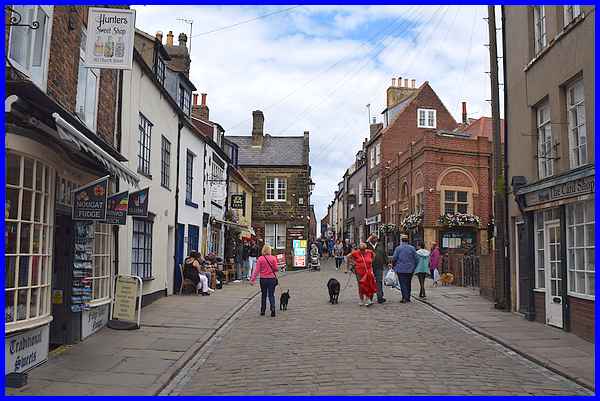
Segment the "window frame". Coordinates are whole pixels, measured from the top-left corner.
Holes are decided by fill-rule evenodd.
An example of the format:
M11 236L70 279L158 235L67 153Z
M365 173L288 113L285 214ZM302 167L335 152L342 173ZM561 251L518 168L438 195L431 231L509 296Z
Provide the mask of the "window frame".
M92 278L91 276L92 286L92 298L89 304L97 305L109 302L112 296L111 290L112 290L113 265L112 261L113 251L113 245L112 226L95 221L94 226L94 246L92 255L93 265ZM96 297L96 285L99 280L101 284L100 296ZM98 238L102 238L103 242L102 247L98 248L99 243ZM102 263L96 262L100 258Z
M165 61L159 56L158 55L157 60L155 67L155 75L159 83L164 87L164 83L166 74L166 68Z
M372 195L369 198L369 203L370 205L374 205L375 201L376 183L376 181L372 180L369 183L369 187L372 192L371 191Z
M434 129L437 127L437 109L417 108L417 128ZM425 113L424 123L422 125L420 116L421 112ZM430 118L431 114L433 117L433 124L430 124Z
M131 268L132 274L140 277L144 280L153 278L152 271L152 253L153 231L153 219L139 218L133 217L132 236L132 245ZM138 240L138 245L136 248L136 234L142 236L143 240L143 246L139 246L139 237ZM135 259L136 249L138 252L143 251L143 258L139 258ZM144 230L139 230L141 224L143 229Z
M466 205L466 214L473 214L473 189L469 187L447 186L442 186L440 193L440 210L442 215L448 214L446 211L446 204L450 204L454 205L454 214L459 213L463 213L459 211L458 208L459 205ZM458 200L458 193L460 192L466 193L467 198L466 202ZM454 192L453 200L449 201L446 200L446 192Z
M49 164L27 155L12 151L6 151L6 160L8 168L8 157L13 156L19 160L18 183L9 183L8 176L4 183L7 194L6 201L10 204L9 191L17 191L16 216L12 217L10 205L6 211L5 220L5 228L15 227L14 247L10 248L8 243L5 252L5 300L10 294L12 298L12 306L5 305L5 333L10 333L16 331L39 326L49 321L52 314L51 296L52 280L54 223L55 171ZM22 286L20 273L22 258L26 258L27 272L26 282ZM18 319L20 314L19 305L19 295L25 291L24 319ZM22 244L23 226L28 226L28 248L24 250ZM28 217L24 216L24 192L30 192ZM32 161L30 185L26 184L26 160ZM32 294L35 289L37 295L35 304L36 316L31 316L31 309ZM34 284L33 277L34 263L37 263L37 279ZM7 268L12 264L8 263L9 258L14 258L14 270ZM7 314L8 308L12 309L12 316L9 322ZM8 278L12 275L12 286L8 287ZM41 168L41 176L38 178L38 168ZM36 249L35 240L36 234L38 243ZM39 209L35 206L41 201ZM10 235L5 239L10 242Z
M381 160L381 144L379 141L375 146L375 164L378 165L380 164Z
M163 135L161 135L161 186L165 188L170 190L170 179L171 157L171 152L170 150L171 146L171 142Z
M595 219L594 200L589 200L576 202L566 205L566 222L567 272L567 292L569 296L591 300L595 300L595 290L593 295L587 291L588 285L594 291L595 277L595 263L588 263L588 250L593 256L595 251L595 235L593 243L588 243L589 235L588 226L591 226L592 235L594 235L595 225ZM582 207L583 222L576 222L576 207ZM577 268L578 254L578 250L582 251L584 262L583 268ZM579 291L577 276L579 274L583 274L584 292ZM578 245L578 233L577 227L582 227L583 241L581 245ZM588 281L588 275L594 276L594 283L590 284ZM573 259L575 266L572 265L570 254L571 249L573 252ZM594 214L593 218L589 219L589 210ZM592 266L593 270L585 268L589 265ZM573 212L571 216L568 213Z
M82 27L81 32L81 37L79 57L79 61L77 83L76 99L75 114L93 131L97 130L98 109L100 89L100 78L101 70L97 68L89 68L85 66L85 59L86 41L82 39L87 36L87 31L85 27ZM92 121L88 121L87 116L89 111L87 110L88 102L88 90L90 89L88 86L90 74L93 74L95 78L94 99L92 114ZM80 87L80 79L82 78L81 71L85 71L83 79L85 80L85 94L83 99L83 105L79 104L80 99L80 95L79 91ZM78 112L81 106L83 106L83 113Z
M379 203L381 200L381 188L380 177L377 177L375 181L375 203Z
M569 149L569 160L571 169L584 165L588 163L587 140L586 114L585 111L585 98L583 80L579 79L565 88L568 125ZM582 96L580 100L574 100L576 90L580 86ZM574 126L573 113L577 115L576 119L578 124ZM582 109L583 119L577 112ZM570 94L573 93L573 98ZM583 135L580 134L583 130ZM577 158L575 161L575 154Z
M265 183L265 202L287 202L287 178L283 177L267 177ZM273 196L271 199L268 195L271 190L273 192ZM281 191L283 191L283 197L281 197ZM271 187L270 182L274 183ZM283 183L283 186L279 185Z
M542 52L546 48L548 44L547 34L545 6L543 5L534 5L533 8L534 37L534 51L536 56Z
M287 229L287 226L285 222L278 222L276 223L265 223L265 244L270 245L274 249L280 250L281 249L286 249L287 241L286 233ZM280 240L282 240L282 247L280 241Z
M414 212L415 214L419 214L424 211L425 193L424 188L420 188L415 191L415 203Z
M359 181L358 186L358 205L361 206L362 206L363 202L363 196L364 198L363 189L362 181Z
M180 108L185 114L189 116L191 112L191 91L181 84L179 84L179 95L178 104Z
M193 203L193 172L194 160L196 155L187 148L186 155L186 173L185 177L186 189L186 196L185 201L188 203Z
M581 6L579 5L564 5L563 8L563 27L567 27L569 25L579 17L582 13Z
M538 169L538 176L540 180L554 175L554 142L551 123L551 116L549 102L547 100L535 108L536 118L537 147ZM547 111L547 119L543 119L544 111Z
M151 144L153 123L140 112L139 111L138 134L138 162L137 171L144 176L151 178L151 172L150 168L151 164Z
M24 9L30 8L34 8L33 21L39 21L38 11L40 10L47 15L47 21L44 27L44 44L42 50L41 61L39 69L39 74L33 68L33 61L37 30L35 31L26 26L12 26L9 30L9 36L6 49L6 56L12 66L20 72L28 77L45 92L47 89L47 78L49 62L51 38L52 34L54 6L35 5L27 4L20 4L11 6L20 13L24 18L25 14ZM13 40L13 30L21 29L32 35L29 46L28 57L30 61L28 66L22 64L11 56L11 44ZM21 21L25 23L28 21Z

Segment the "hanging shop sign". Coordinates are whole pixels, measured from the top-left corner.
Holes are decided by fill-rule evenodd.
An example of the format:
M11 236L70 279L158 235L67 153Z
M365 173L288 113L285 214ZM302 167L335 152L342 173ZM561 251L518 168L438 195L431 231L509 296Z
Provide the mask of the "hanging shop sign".
M245 194L232 194L231 197L231 208L234 209L245 209Z
M109 322L109 327L127 329L140 327L141 314L142 282L141 278L137 276L120 275L116 277L115 292L112 307L111 322ZM123 325L112 324L115 320L126 324ZM136 300L137 302L137 319L136 316Z
M27 371L36 366L44 362L48 359L49 343L49 325L44 325L35 329L26 331L16 335L5 337L5 375L14 372L19 373Z
M126 220L128 209L128 205L129 195L128 191L126 191L110 196L107 200L106 224L121 225L126 225Z
M73 191L73 197L72 220L86 220L88 221L97 220L101 221L106 219L106 212L109 175L90 183Z
M90 7L88 14L85 66L89 68L119 69L132 70L133 51L135 28L135 10L127 9L119 9Z
M128 203L128 209L127 214L131 216L146 217L148 216L148 208L149 192L149 188L138 191L129 194Z
M100 306L96 307L82 313L82 320L81 335L83 339L93 334L99 330L107 324L109 317L110 304L105 304Z

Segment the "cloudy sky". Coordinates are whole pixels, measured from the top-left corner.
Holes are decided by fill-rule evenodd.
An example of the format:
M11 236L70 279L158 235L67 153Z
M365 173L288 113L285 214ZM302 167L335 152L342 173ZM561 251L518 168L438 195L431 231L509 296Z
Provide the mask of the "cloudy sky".
M456 119L460 120L460 101L467 101L469 117L491 116L489 102L489 57L485 45L487 41L486 6L198 6L152 6L134 6L137 11L136 26L149 33L174 31L175 42L180 32L189 33L189 27L177 18L193 19L191 79L200 92L206 92L212 120L220 123L229 135L249 135L251 131L251 111L261 109L265 116L265 132L274 135L300 135L306 130L310 131L311 163L316 187L313 195L318 221L324 216L338 183L369 131L367 103L371 105L371 114L380 120L385 101L385 92L393 77L415 79L418 85L427 80Z

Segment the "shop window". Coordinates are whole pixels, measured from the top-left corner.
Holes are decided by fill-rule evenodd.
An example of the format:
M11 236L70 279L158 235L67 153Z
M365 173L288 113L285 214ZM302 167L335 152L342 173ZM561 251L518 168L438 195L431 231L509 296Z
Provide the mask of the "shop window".
M139 123L138 130L139 128L138 143L138 172L147 176L150 176L150 161L151 139L151 132L153 125L143 114L139 113Z
M171 144L163 135L161 138L161 185L169 190L170 187L170 148Z
M534 46L536 55L542 51L546 47L547 43L546 23L545 6L541 5L533 6L534 30Z
M580 5L565 5L567 6L563 6L564 10L564 25L565 27L571 23L574 20L581 14L581 9Z
M587 163L587 137L586 132L585 109L583 81L580 80L567 88L567 102L569 131L570 163L572 169Z
M152 277L152 234L153 222L150 220L134 218L133 221L133 234L132 257L132 274L139 276L143 279L150 278Z
M568 273L569 293L576 295L581 295L594 298L595 294L594 288L595 282L595 235L594 231L595 217L594 203L591 199L590 201L580 202L568 205L566 210L567 226L567 259Z
M266 223L265 226L265 244L269 245L274 249L286 249L286 223Z
M538 164L539 178L542 179L554 174L554 143L552 135L550 115L550 110L547 102L536 109L537 120L538 150Z
M12 65L23 73L29 76L34 83L45 89L47 80L47 68L48 64L53 8L49 6L15 5L12 8L22 16L21 24L30 24L34 21L39 22L39 27L35 31L26 26L14 26L10 28L10 38L8 58Z
M467 191L454 191L444 190L444 213L447 214L463 213L468 213L469 205L469 197Z
M110 224L94 223L94 239L93 262L92 291L92 301L104 301L110 298L111 277L112 265L111 267L112 243L112 232Z
M51 312L50 303L50 289L52 258L53 216L53 197L51 192L54 173L51 168L36 160L7 151L6 158L5 240L5 322L7 331L15 330L25 322L49 316Z
M287 180L284 178L270 178L272 177L266 179L266 201L286 201L287 193Z

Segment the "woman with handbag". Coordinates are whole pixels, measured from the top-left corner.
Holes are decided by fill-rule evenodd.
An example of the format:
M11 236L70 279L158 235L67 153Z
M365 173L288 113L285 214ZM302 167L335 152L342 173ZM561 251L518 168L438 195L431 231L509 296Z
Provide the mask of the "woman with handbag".
M250 280L251 284L255 284L257 274L260 278L261 298L261 310L260 315L264 317L266 308L266 300L268 296L272 318L276 316L275 298L274 294L278 281L276 273L278 270L278 266L276 257L272 255L272 249L269 245L265 244L262 249L261 255L257 260L255 269L253 269Z
M377 287L375 277L373 271L372 264L374 257L374 252L367 248L365 243L361 242L358 250L353 251L351 255L355 273L358 281L358 288L360 300L360 306L365 306L370 307L373 303L373 296L377 291Z

